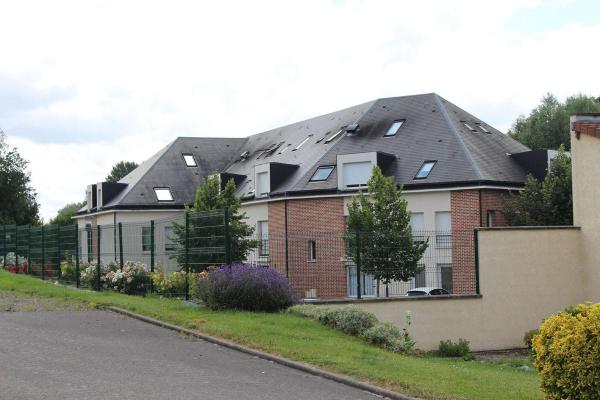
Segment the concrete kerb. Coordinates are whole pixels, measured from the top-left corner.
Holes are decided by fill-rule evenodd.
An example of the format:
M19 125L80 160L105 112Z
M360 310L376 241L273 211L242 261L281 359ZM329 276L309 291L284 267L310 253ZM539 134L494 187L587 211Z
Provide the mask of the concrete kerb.
M190 330L179 326L164 322L145 316L118 307L110 306L106 309L132 318L196 338L231 349L254 356L307 373L327 379L394 400L417 400L417 399L373 385L353 379L347 376L330 372L305 364L267 353L239 345L233 342Z

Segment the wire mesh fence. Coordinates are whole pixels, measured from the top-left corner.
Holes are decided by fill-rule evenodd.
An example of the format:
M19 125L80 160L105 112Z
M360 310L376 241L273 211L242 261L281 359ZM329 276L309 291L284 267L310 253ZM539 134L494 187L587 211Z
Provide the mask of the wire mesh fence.
M236 260L272 268L285 275L299 297L307 299L393 297L415 294L474 294L478 292L474 236L473 230L445 232L439 231L413 231L412 240L402 246L385 247L367 233L361 233L363 240L352 245L347 232L295 232L284 235L259 235L248 239L251 245L248 251L236 249L237 241L230 238L227 209L208 212L189 212L167 219L100 225L76 226L0 226L0 266L12 272L29 274L45 279L52 279L76 286L96 290L108 289L137 294L156 293L163 296L190 297L196 283L207 269ZM401 280L397 272L410 248L424 243L426 248Z

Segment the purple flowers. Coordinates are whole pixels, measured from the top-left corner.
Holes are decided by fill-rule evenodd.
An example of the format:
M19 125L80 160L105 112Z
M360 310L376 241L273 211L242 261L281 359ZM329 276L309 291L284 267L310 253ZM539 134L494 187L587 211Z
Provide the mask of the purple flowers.
M244 264L225 265L209 271L207 278L198 282L195 289L195 293L203 302L206 306L212 309L235 309L272 312L287 308L297 302L295 295L286 278L275 270L267 267Z

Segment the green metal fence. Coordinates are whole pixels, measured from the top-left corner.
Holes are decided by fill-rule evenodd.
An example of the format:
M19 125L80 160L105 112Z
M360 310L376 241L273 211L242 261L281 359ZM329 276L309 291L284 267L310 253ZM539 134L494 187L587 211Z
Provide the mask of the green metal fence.
M212 265L218 265L231 262L231 250L227 209L204 212L186 212L170 218L111 224L99 224L92 220L84 226L72 225L62 226L54 225L34 226L0 225L0 267L11 272L29 274L44 279L53 279L77 286L100 290L110 285L105 278L106 273L121 271L133 264L142 266L151 274L159 272L166 276L170 273L180 273L184 282L184 288L168 293L189 298L190 286L190 277ZM149 277L147 282L140 285L144 292L155 290L153 280Z

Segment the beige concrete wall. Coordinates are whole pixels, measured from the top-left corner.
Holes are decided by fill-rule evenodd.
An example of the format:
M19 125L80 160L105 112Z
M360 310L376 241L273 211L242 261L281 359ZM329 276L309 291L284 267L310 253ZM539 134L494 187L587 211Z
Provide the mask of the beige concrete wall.
M582 133L578 140L573 133L571 139L572 152L573 182L574 224L581 227L581 245L583 260L585 267L583 272L584 276L584 287L585 299L591 301L600 301L600 139Z
M472 350L490 350L523 347L522 337L526 331L538 327L543 319L571 304L575 304L584 300L582 289L584 282L579 243L580 231L576 228L549 229L513 228L493 228L479 231L480 288L482 296L477 298L377 301L358 302L354 305L373 312L382 320L403 326L405 311L411 310L413 318L412 335L420 349L427 350L436 349L440 340L464 338L470 341Z

